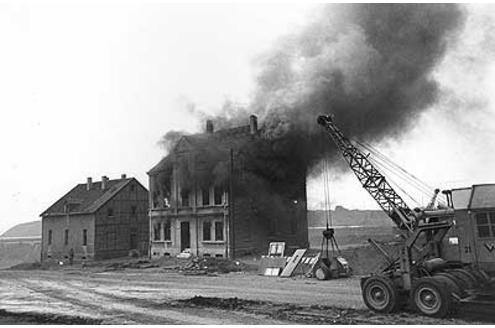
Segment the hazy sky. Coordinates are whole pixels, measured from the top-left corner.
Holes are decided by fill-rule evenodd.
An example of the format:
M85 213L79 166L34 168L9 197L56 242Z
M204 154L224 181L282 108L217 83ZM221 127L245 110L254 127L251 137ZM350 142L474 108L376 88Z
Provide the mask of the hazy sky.
M192 101L205 111L215 112L227 97L246 104L253 92L255 71L252 62L278 38L304 24L314 5L173 5L127 1L124 5L112 2L103 4L23 2L0 2L0 148L2 152L0 184L0 233L15 224L38 219L39 214L76 184L91 176L98 181L103 174L116 179L123 173L136 177L147 187L147 172L164 154L156 143L167 130L180 129L196 132L203 123L190 116L184 108L186 102ZM431 185L443 188L495 181L495 119L495 74L493 29L495 18L495 7L488 5L470 5L468 20L460 41L448 51L445 59L434 72L444 90L441 99L418 120L415 129L378 147L398 163ZM343 205L350 208L377 208L353 176L333 176L332 205ZM319 178L309 182L308 197L310 207L317 208L324 197Z

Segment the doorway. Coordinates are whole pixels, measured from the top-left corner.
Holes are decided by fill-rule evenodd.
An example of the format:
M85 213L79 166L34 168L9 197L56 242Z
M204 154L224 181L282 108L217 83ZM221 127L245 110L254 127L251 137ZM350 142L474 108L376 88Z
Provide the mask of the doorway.
M190 242L190 225L188 221L182 221L180 225L180 248L181 252L185 249L191 247Z

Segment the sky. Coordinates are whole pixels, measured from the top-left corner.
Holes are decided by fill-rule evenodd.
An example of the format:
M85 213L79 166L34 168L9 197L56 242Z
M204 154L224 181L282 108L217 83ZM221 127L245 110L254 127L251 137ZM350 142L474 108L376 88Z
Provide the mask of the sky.
M190 115L184 105L192 101L203 111L215 113L227 98L246 104L252 96L256 71L253 67L257 57L279 38L305 24L315 5L293 4L250 5L246 4L196 5L174 5L155 2L27 2L0 2L0 147L2 154L0 165L0 233L16 224L39 219L39 214L74 186L90 177L97 182L103 175L116 179L123 173L136 178L144 185L148 185L147 172L164 154L157 141L170 129L198 132L204 123ZM438 102L422 114L411 131L406 131L400 138L375 145L397 163L432 186L445 188L495 182L495 119L495 73L493 27L495 23L495 6L468 5L468 19L459 41L448 50L445 58L433 73L443 90ZM351 174L331 170L331 204L349 208L376 209L376 205ZM320 208L323 200L321 177L308 180L308 203L310 208Z

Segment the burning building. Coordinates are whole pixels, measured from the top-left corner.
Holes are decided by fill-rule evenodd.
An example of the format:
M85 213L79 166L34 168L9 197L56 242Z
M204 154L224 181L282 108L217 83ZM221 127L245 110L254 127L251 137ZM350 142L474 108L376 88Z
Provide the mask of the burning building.
M276 149L281 141L270 140L264 136L263 128L259 129L256 115L251 115L248 125L214 131L213 120L206 121L206 132L197 134L180 136L167 156L148 172L150 183L151 253L153 257L175 255L188 249L193 255L230 258L249 253L264 253L270 241L284 241L290 246L299 247L306 246L308 242L306 191L306 172L304 168L292 169L293 163L282 157L277 156Z
M442 91L433 73L463 27L465 19L464 8L454 4L332 4L321 6L307 25L280 39L256 61L258 70L253 97L246 107L237 108L228 104L207 123L206 133L186 136L176 131L168 131L164 140L166 145L174 144L168 156L149 172L151 197L152 251L156 255L173 254L189 247L194 254L232 257L239 253L264 249L269 240L285 240L291 245L301 245L307 242L305 181L307 176L318 176L322 169L321 161L328 161L338 169L340 156L333 145L316 125L316 118L321 114L334 114L347 137L374 143L399 136L412 127L420 115L437 102ZM259 130L253 116L249 126L236 127L247 112L257 114L263 123ZM223 128L215 133L213 125ZM191 111L202 116L207 114Z

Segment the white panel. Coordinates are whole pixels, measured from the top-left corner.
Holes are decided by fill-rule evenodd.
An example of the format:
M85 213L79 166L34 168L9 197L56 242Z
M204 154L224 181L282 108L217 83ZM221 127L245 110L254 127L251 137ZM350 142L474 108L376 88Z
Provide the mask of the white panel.
M453 189L452 192L452 197L454 209L467 209L469 205L470 197L471 199L472 188L465 188L461 189Z

